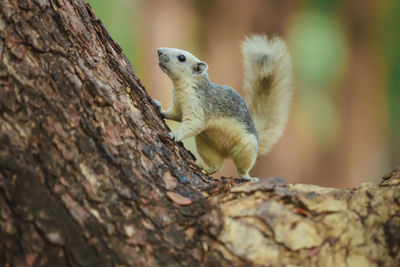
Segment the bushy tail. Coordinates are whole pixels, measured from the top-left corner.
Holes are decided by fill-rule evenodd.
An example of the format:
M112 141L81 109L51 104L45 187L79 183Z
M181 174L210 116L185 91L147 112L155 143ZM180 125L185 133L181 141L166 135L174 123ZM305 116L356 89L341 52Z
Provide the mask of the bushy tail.
M245 75L244 84L244 89L246 93L246 100L259 137L258 154L264 154L268 153L281 136L288 118L292 92L292 69L290 57L285 44L280 38L275 38L269 39L263 35L257 35L246 38L243 42L242 47L242 51L244 58Z

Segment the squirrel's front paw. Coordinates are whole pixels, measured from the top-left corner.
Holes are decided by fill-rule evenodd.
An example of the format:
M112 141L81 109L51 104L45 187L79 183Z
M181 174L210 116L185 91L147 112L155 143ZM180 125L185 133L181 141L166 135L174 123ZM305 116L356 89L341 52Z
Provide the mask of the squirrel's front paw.
M159 109L157 110L161 110L162 105L160 104L162 103L154 99L152 100L154 105Z
M152 99L153 103L157 108L163 118L167 117L166 116L165 113L162 109L162 107L161 102L158 101L154 99Z
M176 142L180 142L183 139L179 132L171 132L167 134L167 137L171 139Z
M175 134L173 132L169 132L167 135L167 137L176 142L177 141L176 138Z

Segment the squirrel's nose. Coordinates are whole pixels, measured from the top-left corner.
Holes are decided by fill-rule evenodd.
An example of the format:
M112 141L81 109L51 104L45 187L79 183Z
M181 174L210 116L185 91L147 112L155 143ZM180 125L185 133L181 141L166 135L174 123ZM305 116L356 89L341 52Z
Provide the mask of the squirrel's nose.
M168 52L167 54L164 49L160 48L158 48L157 51L158 55L158 59L160 62L167 63L169 60Z

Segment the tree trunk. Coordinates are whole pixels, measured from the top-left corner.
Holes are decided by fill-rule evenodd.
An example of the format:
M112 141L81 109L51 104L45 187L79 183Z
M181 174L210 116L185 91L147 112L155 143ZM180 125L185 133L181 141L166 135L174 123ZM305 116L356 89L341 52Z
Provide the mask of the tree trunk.
M90 7L81 0L2 0L0 5L0 266L245 266L255 265L288 266L298 265L307 266L396 266L400 264L400 169L396 170L378 184L367 183L354 190L329 189L310 185L288 185L280 178L265 179L258 183L241 184L235 180L226 178L215 180L205 174L196 165L192 154L165 137L168 129L120 48L111 38Z

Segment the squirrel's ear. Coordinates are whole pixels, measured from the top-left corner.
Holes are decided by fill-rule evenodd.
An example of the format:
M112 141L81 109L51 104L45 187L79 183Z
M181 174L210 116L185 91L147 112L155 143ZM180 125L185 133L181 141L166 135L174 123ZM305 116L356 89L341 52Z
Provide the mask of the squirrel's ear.
M198 62L198 64L197 62L193 68L193 74L198 75L200 75L206 72L208 68L208 65L204 62Z

